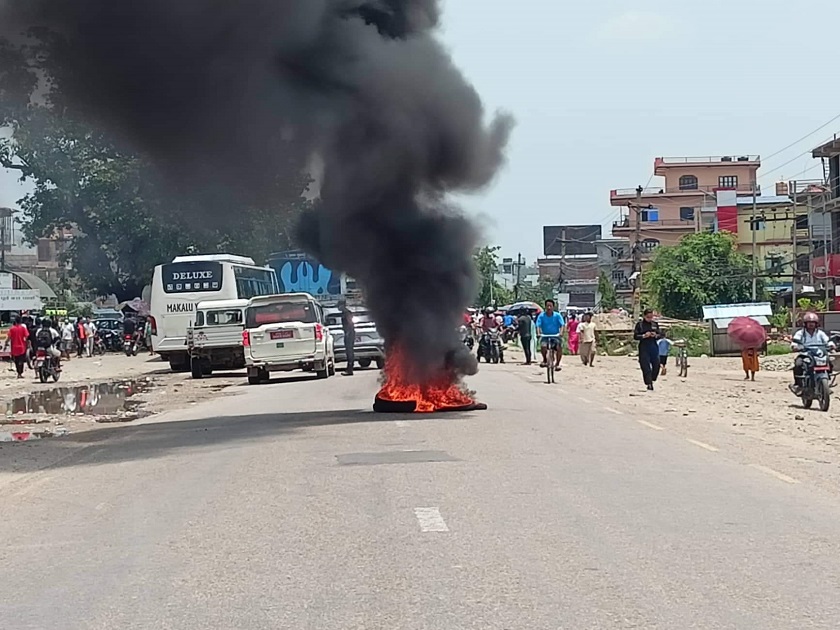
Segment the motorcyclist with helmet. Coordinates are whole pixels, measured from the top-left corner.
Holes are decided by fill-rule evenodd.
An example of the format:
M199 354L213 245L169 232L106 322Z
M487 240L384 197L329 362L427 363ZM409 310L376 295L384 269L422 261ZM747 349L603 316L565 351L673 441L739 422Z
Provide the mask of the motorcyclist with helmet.
M819 328L819 317L816 313L808 311L802 317L803 327L797 330L793 336L790 349L795 352L801 352L808 348L818 347L830 349L834 349L835 345L824 331ZM791 391L799 397L801 393L800 377L804 376L805 368L803 356L799 355L795 360L793 370L794 382L790 387ZM833 363L831 366L833 372Z
M502 323L501 319L495 316L496 309L491 306L484 308L484 312L479 324L481 335L479 338L480 352L482 347L489 348L491 332L495 332L501 335ZM503 348L499 347L499 358L501 363L504 363L504 353Z

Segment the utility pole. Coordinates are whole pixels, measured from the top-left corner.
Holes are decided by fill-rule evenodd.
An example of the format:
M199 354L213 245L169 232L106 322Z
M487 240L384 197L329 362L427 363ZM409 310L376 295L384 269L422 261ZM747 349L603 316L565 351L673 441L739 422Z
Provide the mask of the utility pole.
M797 273L798 269L797 244L797 183L794 181L789 184L789 191L792 192L793 216L793 232L792 236L793 258L792 281L792 292L791 321L792 325L795 329L797 320L796 314L797 310Z
M518 253L517 257L516 266L515 281L514 290L515 300L518 302L520 298L521 268L524 264L523 262L521 253Z
M752 216L750 221L752 244L752 301L757 303L757 264L756 241L756 231L757 227L756 222L757 206L756 185L753 181L752 192Z
M631 211L635 213L634 222L633 263L633 271L635 275L633 299L633 313L634 319L640 318L641 302L641 267L642 267L640 242L641 240L641 205L643 189L640 185L636 190L636 200L635 207L630 206Z

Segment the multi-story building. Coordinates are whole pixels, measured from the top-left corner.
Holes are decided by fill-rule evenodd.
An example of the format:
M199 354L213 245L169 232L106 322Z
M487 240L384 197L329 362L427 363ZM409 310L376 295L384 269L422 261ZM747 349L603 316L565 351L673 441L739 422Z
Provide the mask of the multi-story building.
M717 199L718 190L732 191L736 197L751 196L760 192L756 180L756 173L761 163L758 155L733 155L735 156L655 158L653 175L665 179L658 185L637 189L618 189L610 191L611 206L623 208L620 218L612 224L613 237L628 238L635 243L637 213L639 221L639 244L644 260L648 259L655 248L661 244L674 245L686 234L707 229L731 229L737 225L737 212L728 210L721 212Z
M809 204L800 198L795 205L792 198L786 194L772 196L759 196L754 201L750 198L740 198L736 199L738 223L733 231L737 238L738 251L755 260L756 274L764 279L766 289L771 292L787 291L791 289L795 267L797 278L804 281L809 273L810 256L815 244L825 234L824 225L819 218L812 213ZM787 193L786 185L777 185L777 192ZM794 226L796 226L796 243L794 246Z
M34 246L24 239L21 225L15 216L14 210L7 208L0 208L0 250L3 254L0 258L0 266L22 277L34 276L50 287L58 288L68 267L62 259L63 252L72 235L70 229L60 230L52 237L40 238ZM27 282L31 285L37 283L30 278ZM44 292L44 287L40 282L38 288Z
M604 275L614 286L619 303L630 306L632 298L632 285L631 280L633 272L632 250L630 240L626 238L605 238L595 241L599 273Z
M825 218L825 229L827 233L820 243L816 244L811 264L811 270L814 282L821 282L826 295L833 298L832 310L840 310L840 139L836 137L812 150L812 157L822 159L824 177L819 188L820 194L809 194L809 200L817 215ZM818 186L811 186L812 191Z

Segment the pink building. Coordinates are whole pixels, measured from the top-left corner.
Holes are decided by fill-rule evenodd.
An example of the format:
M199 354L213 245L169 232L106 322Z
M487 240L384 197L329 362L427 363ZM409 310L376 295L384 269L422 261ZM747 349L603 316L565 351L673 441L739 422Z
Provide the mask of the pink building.
M663 183L642 190L641 199L637 202L637 189L619 189L611 191L611 206L623 207L620 219L613 224L612 232L614 237L635 239L635 208L627 204L640 204L641 234L639 244L645 258L660 244L671 245L676 243L686 234L707 229L737 229L737 209L733 210L733 217L726 216L726 210L718 207L718 191L733 191L728 196L752 196L754 188L759 195L755 174L760 166L760 157L755 155L736 156L656 158L654 162L654 175L664 178Z

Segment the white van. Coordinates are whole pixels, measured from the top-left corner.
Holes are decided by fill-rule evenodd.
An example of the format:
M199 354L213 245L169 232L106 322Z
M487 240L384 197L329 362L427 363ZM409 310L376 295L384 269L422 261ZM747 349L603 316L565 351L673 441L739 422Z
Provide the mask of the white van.
M243 341L249 384L268 382L272 371L289 371L299 369L316 372L318 378L327 378L335 374L335 354L333 337L327 327L322 307L312 295L305 293L292 293L251 298L246 309Z

